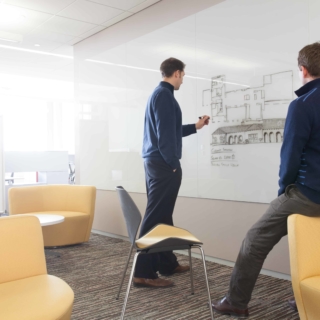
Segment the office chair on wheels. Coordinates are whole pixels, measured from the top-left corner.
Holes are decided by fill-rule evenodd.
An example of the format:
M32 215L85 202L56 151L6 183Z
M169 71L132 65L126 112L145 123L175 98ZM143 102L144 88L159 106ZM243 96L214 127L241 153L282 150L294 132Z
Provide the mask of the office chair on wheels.
M206 269L204 252L202 248L202 242L189 232L186 230L168 225L163 224L159 224L142 237L138 239L136 239L137 232L142 218L139 210L130 196L124 188L119 185L116 189L118 194L121 206L125 219L129 237L131 243L131 247L122 277L116 299L118 299L126 273L133 249L137 250L136 251L134 258L129 281L122 310L121 317L122 320L124 319L126 307L127 304L137 259L140 254L147 254L175 250L188 250L189 254L191 289L191 294L194 294L193 275L191 260L191 248L198 248L202 256L202 261L203 263L206 282L211 319L213 320L213 312L211 306L211 300L207 274Z

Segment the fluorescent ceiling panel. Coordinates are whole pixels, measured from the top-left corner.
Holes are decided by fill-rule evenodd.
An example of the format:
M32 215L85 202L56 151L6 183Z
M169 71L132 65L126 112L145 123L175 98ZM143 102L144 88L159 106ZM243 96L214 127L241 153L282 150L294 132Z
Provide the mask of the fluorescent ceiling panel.
M144 2L146 2L146 0L88 0L88 1L101 4L107 6L120 9L126 11Z
M52 14L56 14L60 11L67 7L69 5L76 1L77 0L56 0L52 1L44 0L5 0L5 3L30 9L44 12Z
M129 9L128 11L135 13L136 13L143 10L144 9L160 1L161 0L146 0L146 1L135 7Z
M42 29L54 32L59 33L67 34L75 37L80 35L90 30L94 27L97 25L95 25L90 23L79 21L57 16L55 16L55 17L46 23L42 26Z
M106 21L115 17L124 11L117 9L84 0L79 0L74 3L64 10L59 13L59 15L64 17L82 21L91 23L96 24L100 24Z
M7 32L19 33L23 35L29 32L52 17L52 15L45 13L35 11L13 6L5 5L3 2L0 6L0 30Z

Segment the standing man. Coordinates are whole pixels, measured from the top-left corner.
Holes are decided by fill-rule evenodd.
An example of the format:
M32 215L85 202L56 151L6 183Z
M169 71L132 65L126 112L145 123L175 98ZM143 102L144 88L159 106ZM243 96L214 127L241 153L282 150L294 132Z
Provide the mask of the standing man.
M248 317L248 304L257 279L265 259L274 246L278 243L283 236L287 235L287 219L290 214L297 213L312 217L320 217L320 90L320 43L314 43L301 49L298 56L299 73L303 86L295 92L298 97L290 104L285 125L281 157L279 187L278 198L272 201L268 210L248 232L243 242L232 274L228 293L225 297L212 303L212 309L220 313L241 317ZM292 298L289 302L291 307L295 308L295 302Z
M180 107L174 96L174 90L178 90L183 82L185 64L180 60L173 58L169 58L161 64L160 69L163 79L148 99L145 116L144 133L142 156L145 160L144 163L146 179L147 197L148 199L146 211L140 230L140 238L158 224L164 224L173 225L173 221L172 216L182 177L182 173L180 162L182 151L182 137L196 133L196 131L209 123L209 116L203 116L196 124L182 125L182 115ZM143 255L139 255L136 266L134 280L134 286L161 287L173 286L173 281L158 278L157 270L161 275L169 275L175 273L180 273L189 270L189 266L182 266L178 264L177 259L172 251Z

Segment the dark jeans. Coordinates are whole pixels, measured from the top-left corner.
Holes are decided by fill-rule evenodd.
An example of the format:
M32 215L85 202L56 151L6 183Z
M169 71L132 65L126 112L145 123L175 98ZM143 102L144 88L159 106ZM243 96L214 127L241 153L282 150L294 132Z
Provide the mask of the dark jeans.
M150 230L158 224L162 224L173 225L173 221L172 217L175 204L179 189L181 184L182 172L180 166L174 173L172 168L165 162L160 160L148 160L144 163L146 179L147 198L148 198L147 206L144 218L141 227L139 237L143 236ZM167 252L148 254L140 254L137 261L135 272L135 277L154 279L158 277L157 272L158 271L162 274L171 273L178 265L177 259L171 250Z
M320 204L314 203L302 194L295 185L289 185L286 189L285 194L283 194L271 202L270 206L266 212L251 228L248 232L243 242L239 252L235 266L232 273L227 299L234 307L241 309L245 309L250 301L252 292L259 274L263 265L265 259L274 246L278 243L283 236L287 235L287 219L289 215L296 213L307 216L316 217L320 217Z

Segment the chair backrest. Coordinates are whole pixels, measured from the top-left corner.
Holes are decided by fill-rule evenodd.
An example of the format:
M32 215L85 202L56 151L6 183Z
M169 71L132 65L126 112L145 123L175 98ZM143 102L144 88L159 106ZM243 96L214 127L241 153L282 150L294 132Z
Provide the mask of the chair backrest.
M17 214L30 213L48 211L70 211L86 213L93 216L95 206L96 188L92 186L66 185L41 185L43 186L38 186L16 187L10 188L8 193L9 211L10 215Z
M47 274L46 264L44 252L44 247L42 231L38 218L31 216L13 216L9 217L0 217L0 236L1 240L0 245L0 283L4 283L39 275Z
M137 232L139 228L142 217L140 212L136 205L130 196L124 188L120 186L118 186L117 188L116 186L117 193L119 197L120 203L125 220L129 237L131 243L135 246L135 244Z

